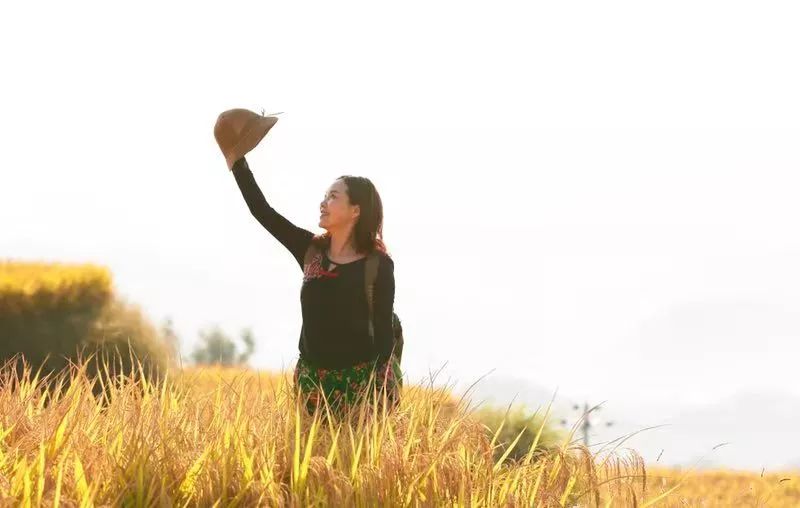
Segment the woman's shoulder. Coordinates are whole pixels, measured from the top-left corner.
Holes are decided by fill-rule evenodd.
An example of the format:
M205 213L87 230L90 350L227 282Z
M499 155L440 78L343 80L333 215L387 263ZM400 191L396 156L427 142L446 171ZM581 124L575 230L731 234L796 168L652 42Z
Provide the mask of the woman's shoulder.
M373 256L377 259L377 263L375 263L379 277L384 276L380 274L394 273L394 261L390 254L384 250L376 248L371 254L367 255L365 259L368 259ZM369 266L369 262L367 262L367 266Z
M374 254L378 256L379 260L383 263L388 263L393 264L393 259L391 255L385 247L381 246L377 246L374 250Z
M392 272L394 268L394 261L391 255L384 251L376 251L377 255L378 255L379 261L380 266L384 268L384 270L387 269Z

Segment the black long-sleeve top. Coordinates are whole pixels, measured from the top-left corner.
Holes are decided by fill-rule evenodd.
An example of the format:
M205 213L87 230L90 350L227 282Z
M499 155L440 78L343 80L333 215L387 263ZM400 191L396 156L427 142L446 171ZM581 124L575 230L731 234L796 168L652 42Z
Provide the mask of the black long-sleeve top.
M302 324L299 343L300 356L321 368L345 368L361 362L376 360L380 365L389 359L393 344L392 317L395 291L394 262L390 256L381 252L374 292L374 345L368 330L368 305L364 287L366 257L342 264L329 271L331 261L324 251L319 265L313 263L304 274L301 289ZM293 224L270 206L256 182L244 156L233 165L232 172L250 211L260 224L290 252L303 270L304 256L314 234Z

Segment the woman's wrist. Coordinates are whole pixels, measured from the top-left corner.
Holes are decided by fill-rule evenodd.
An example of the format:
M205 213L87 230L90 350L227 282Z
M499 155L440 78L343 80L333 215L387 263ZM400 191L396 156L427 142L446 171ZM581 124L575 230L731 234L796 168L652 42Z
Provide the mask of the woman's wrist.
M249 166L247 162L245 157L244 156L239 159L235 161L232 167L232 171L238 168L246 169L249 169Z

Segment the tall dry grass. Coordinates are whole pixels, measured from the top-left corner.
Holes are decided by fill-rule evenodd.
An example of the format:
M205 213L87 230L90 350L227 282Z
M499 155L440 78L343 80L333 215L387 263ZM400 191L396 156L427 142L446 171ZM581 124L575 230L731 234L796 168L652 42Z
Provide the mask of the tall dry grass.
M152 384L143 376L118 376L107 370L100 378L89 379L84 362L43 380L26 364L20 371L7 364L0 369L0 506L561 506L683 506L670 501L679 485L654 482L638 455L595 454L570 439L559 449L514 461L493 459L495 440L474 417L466 399L455 399L446 388L405 385L400 408L388 415L366 405L348 418L328 420L304 414L301 404L292 395L290 373L267 375L244 370L218 369L184 369ZM102 397L93 396L93 383L103 384Z

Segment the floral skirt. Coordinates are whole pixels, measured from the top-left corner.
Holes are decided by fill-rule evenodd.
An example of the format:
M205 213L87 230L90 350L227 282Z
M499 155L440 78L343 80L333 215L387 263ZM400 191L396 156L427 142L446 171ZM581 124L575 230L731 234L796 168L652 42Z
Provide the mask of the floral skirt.
M375 360L358 363L350 367L341 369L331 369L318 367L302 357L298 358L294 373L295 393L301 397L309 414L313 414L318 407L321 414L325 414L325 398L333 413L339 415L344 411L361 402L372 403L374 399L373 391L377 391L377 403L383 403L382 388L386 386L386 399L390 410L397 406L402 385L402 372L396 357L392 356L390 360L382 365L377 365Z

